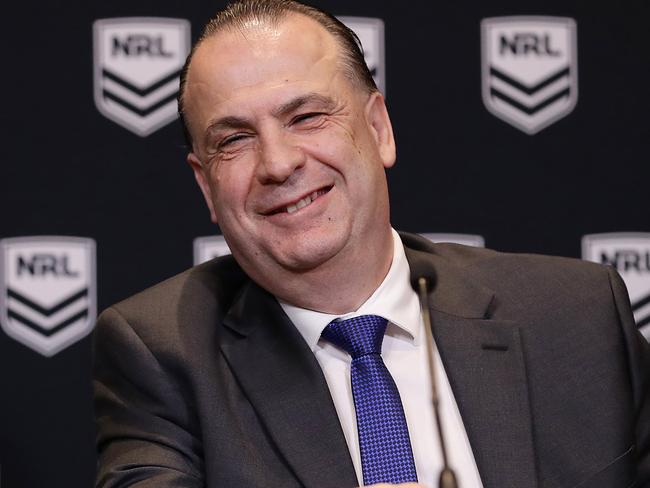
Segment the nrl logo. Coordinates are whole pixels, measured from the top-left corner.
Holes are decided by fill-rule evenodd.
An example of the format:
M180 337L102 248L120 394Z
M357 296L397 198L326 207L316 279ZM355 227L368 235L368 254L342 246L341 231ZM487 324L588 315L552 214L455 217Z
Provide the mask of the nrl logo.
M3 330L12 338L45 356L52 356L85 336L92 330L96 315L95 245L92 239L69 237L25 237L0 240L1 259L0 306L0 320Z
M577 73L577 37L575 21L571 18L555 17L515 17L485 18L481 23L482 53L482 95L485 106L492 114L528 134L533 135L570 113L576 105L578 96Z
M363 47L364 57L367 65L380 92L386 97L385 62L384 25L383 20L379 18L361 17L350 17L336 17L357 35Z
M213 236L198 237L194 239L193 246L193 260L194 266L210 260L216 257L223 256L231 253L228 245L222 235L215 235Z
M583 259L613 266L619 272L627 287L636 323L643 335L650 341L650 233L604 233L584 236L582 240L582 251Z
M179 87L179 76L190 48L190 23L184 19L158 18L116 18L96 20L93 25L94 43L94 97L97 108L104 116L144 138L177 118L177 98Z

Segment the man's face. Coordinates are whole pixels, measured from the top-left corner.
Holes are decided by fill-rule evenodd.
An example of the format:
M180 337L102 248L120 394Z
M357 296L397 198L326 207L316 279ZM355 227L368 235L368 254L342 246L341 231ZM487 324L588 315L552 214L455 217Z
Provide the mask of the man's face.
M365 91L341 72L338 43L318 23L302 15L290 15L276 27L261 23L239 30L225 30L204 41L195 53L188 75L185 94L185 112L193 142L193 152L187 157L209 205L213 221L218 222L236 258L249 275L260 282L280 269L300 273L343 260L353 260L366 250L364 239L388 230L388 200L384 168L394 164L395 150L391 127L381 95Z

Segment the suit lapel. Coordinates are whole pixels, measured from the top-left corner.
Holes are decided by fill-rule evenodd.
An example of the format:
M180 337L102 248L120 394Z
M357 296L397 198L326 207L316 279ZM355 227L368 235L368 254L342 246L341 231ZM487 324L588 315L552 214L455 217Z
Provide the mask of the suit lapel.
M251 282L223 321L235 334L225 334L221 342L221 349L233 372L274 441L304 487L335 488L357 486L357 479L345 440L325 379L314 355L273 297Z
M432 316L434 335L472 447L479 471L485 487L513 488L537 486L530 410L524 360L518 324L504 321L476 320L447 316L433 311Z
M415 244L419 251L405 247L410 265L426 259L436 272L436 286L429 296L433 334L464 423L483 483L485 488L533 488L537 486L532 427L524 353L521 340L521 329L515 321L491 319L492 310L496 308L497 299L491 291L470 278L468 272L435 254L435 248L418 240ZM408 247L411 239L402 237Z

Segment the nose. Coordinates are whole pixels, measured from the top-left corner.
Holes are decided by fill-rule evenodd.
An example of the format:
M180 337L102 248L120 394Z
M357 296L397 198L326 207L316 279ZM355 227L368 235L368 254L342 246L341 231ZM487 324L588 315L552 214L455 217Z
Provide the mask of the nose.
M291 135L278 130L264 136L260 138L259 153L260 158L257 167L257 175L260 182L265 183L281 183L285 181L299 168L305 164L305 156L302 148L293 140Z

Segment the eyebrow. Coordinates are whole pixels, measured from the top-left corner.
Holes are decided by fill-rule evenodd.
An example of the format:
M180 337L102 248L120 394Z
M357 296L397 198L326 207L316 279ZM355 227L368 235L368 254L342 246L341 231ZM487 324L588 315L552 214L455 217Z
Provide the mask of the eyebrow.
M306 105L314 104L322 106L326 110L332 109L335 105L334 100L329 97L315 93L311 93L299 96L281 105L272 112L274 117L280 117L285 116L297 110ZM233 116L225 116L214 121L209 124L205 132L205 138L218 131L226 129L250 127L254 124L248 119L243 117Z
M223 130L231 128L237 128L250 127L252 124L248 119L240 117L234 116L227 116L218 119L214 121L209 124L205 131L204 137L207 139L211 136L210 135L220 130Z
M299 96L283 104L272 113L276 117L289 114L306 105L313 104L322 106L325 109L332 109L336 103L329 97L314 93L310 93L305 95Z

